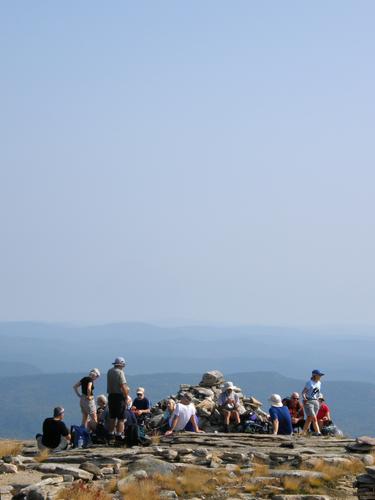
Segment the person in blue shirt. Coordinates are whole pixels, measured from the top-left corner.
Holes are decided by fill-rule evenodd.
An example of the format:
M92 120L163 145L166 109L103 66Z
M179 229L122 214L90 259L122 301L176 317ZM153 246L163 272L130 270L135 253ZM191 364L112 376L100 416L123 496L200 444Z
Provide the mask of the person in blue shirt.
M291 435L293 432L292 422L289 410L282 402L281 396L277 394L272 394L269 399L271 406L269 410L270 417L273 427L273 435Z

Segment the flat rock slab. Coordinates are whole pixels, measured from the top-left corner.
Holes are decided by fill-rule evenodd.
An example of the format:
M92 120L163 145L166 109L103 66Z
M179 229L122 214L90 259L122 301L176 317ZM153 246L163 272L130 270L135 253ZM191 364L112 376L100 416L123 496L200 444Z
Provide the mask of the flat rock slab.
M304 495L293 495L295 494L289 495L285 495L281 494L283 495L277 495L273 496L273 500L331 500L331 497L326 495L312 495L308 494Z
M150 457L142 458L136 461L129 464L128 468L130 473L134 473L135 472L141 470L145 471L148 475L161 474L171 474L176 470L176 466L173 464L156 458Z
M288 470L270 470L269 474L271 477L275 477L280 478L289 477L301 479L324 479L324 474L320 472L303 470L292 470L286 469Z

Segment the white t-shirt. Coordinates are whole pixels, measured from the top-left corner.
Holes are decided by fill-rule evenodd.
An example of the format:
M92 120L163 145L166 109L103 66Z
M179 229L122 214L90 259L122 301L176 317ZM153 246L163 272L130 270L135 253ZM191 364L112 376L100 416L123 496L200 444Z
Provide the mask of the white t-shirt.
M179 418L176 426L174 430L176 431L180 431L184 429L192 416L196 414L196 410L194 404L190 403L189 405L185 405L181 403L177 403L176 407L169 421L171 427L172 423L175 417L178 416Z
M310 379L306 384L305 386L306 392L306 398L309 400L318 400L321 388L321 382L319 381L314 381Z

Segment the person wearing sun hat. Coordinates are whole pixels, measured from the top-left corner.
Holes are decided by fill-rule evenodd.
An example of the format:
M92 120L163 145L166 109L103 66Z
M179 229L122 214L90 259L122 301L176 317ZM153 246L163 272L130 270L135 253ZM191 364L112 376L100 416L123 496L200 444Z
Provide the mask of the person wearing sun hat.
M317 419L317 415L319 410L319 396L321 392L321 377L324 376L324 373L317 369L313 369L311 378L307 382L302 392L302 395L304 403L304 409L306 417L306 421L303 430L303 434L306 435L310 429L311 424L313 427L314 431L313 435L320 436L321 434L318 423Z
M240 424L240 420L239 405L240 403L238 394L234 390L235 388L232 382L228 381L223 385L223 392L219 395L217 403L220 411L224 418L224 432L228 433L229 429L230 420L233 419L238 427Z
M291 416L288 407L283 405L282 400L280 395L276 394L272 394L269 399L271 406L269 410L270 419L272 423L273 427L273 435L292 435L293 431Z
M74 391L80 399L80 405L82 416L82 421L81 425L93 431L95 430L97 423L97 411L94 396L94 383L100 376L100 370L97 368L92 368L89 373L88 376L84 377L77 382L73 387ZM79 387L82 390L79 393Z
M122 440L124 436L125 417L125 413L127 409L127 402L129 391L124 371L126 363L123 357L117 357L113 363L113 367L107 371L107 386L109 415L109 440L112 440L115 436L114 432L116 427L116 439Z

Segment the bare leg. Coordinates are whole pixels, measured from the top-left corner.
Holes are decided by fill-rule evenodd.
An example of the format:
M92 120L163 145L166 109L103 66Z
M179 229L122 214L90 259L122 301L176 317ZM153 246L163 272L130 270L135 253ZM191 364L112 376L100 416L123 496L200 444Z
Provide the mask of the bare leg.
M88 414L82 411L82 419L81 424L82 426L87 428L88 426Z
M113 418L109 419L108 430L109 433L112 434L113 434L116 426L116 419L111 419Z
M124 433L125 423L123 419L118 419L116 429L117 433L120 434Z

